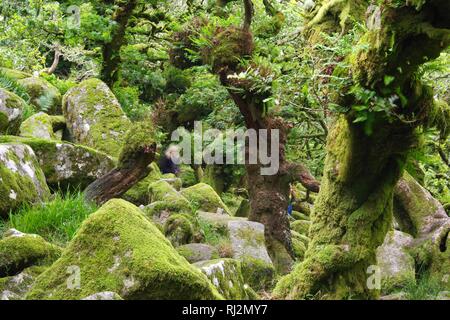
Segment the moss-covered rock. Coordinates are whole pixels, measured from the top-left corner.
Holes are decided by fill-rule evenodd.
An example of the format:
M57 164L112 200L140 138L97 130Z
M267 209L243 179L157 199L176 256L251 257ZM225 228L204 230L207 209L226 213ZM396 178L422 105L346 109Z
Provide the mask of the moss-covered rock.
M250 256L246 256L241 258L241 268L244 281L252 288L257 291L264 290L269 290L274 286L275 269L272 263L268 263L260 259L256 259Z
M253 298L254 294L249 286L245 283L242 275L240 262L233 259L215 259L217 260L204 261L193 264L200 269L205 274L224 297L225 299L238 300L247 300Z
M212 187L204 183L200 183L190 187L182 190L181 194L189 200L193 207L207 212L215 212L219 210L224 210L227 214L231 214L229 208L224 204L222 200Z
M33 115L24 121L20 126L20 136L27 137L37 138L42 139L57 140L61 140L63 131L65 127L65 120L63 116L51 116L42 112Z
M189 201L171 186L167 181L160 180L153 183L151 183L148 190L151 204L145 207L145 211L148 216L153 218L155 222L158 222L164 224L166 219L173 213L192 213L193 211L192 207Z
M36 110L46 112L53 115L57 114L61 114L61 102L62 98L59 90L43 78L35 77L34 76L19 80L18 83L25 88L30 97L30 103L35 106Z
M406 284L415 282L415 261L408 251L413 242L413 237L399 231L390 231L387 235L384 244L377 249L377 264L381 269L382 283L382 292L386 294L391 292L396 289L402 288Z
M309 232L309 229L311 225L311 222L306 220L297 220L291 223L291 229L303 235L308 236Z
M50 191L46 182L44 174L33 151L29 146L21 144L0 144L0 216L4 216L24 203L34 203L48 199L50 195Z
M268 264L272 264L272 261L267 251L265 244L264 225L260 223L247 221L230 221L228 224L229 233L233 252L233 258L238 259L243 259L247 257L252 257L263 261Z
M194 263L202 261L217 259L219 258L219 254L216 248L210 245L201 243L192 243L183 245L176 248L179 254L186 258L190 263Z
M31 287L35 280L37 276L46 270L47 266L34 266L27 268L17 275L3 278L0 279L0 300L22 300Z
M171 242L175 247L186 244L191 242L194 236L194 225L191 219L192 217L188 215L184 214L172 214L166 221L164 225L164 234Z
M39 160L39 163L45 175L48 185L54 188L61 187L64 189L68 187L78 187L82 189L114 168L115 164L115 160L106 154L88 147L59 141L10 136L0 136L0 143L14 143L19 142L27 145L31 147Z
M109 291L118 293L124 300L157 299L221 299L220 295L205 276L178 254L167 239L163 235L142 213L139 209L132 204L120 199L114 199L109 201L87 219L83 224L60 258L46 271L38 277L27 297L29 299L80 299L99 292ZM78 266L81 285L72 289L67 289L67 281L70 276L67 272L69 266Z
M23 114L26 107L26 102L15 94L4 89L0 88L0 134L12 134L14 135L18 133L20 125L22 121Z
M181 179L176 177L175 174L164 174L163 176L162 174L161 180L165 181L171 185L175 190L180 191L182 187L182 183Z
M136 184L122 196L122 198L136 205L146 205L150 203L149 196L149 187L152 183L157 181L161 179L162 174L157 164L153 162L150 166L151 171L148 176L143 179Z
M61 248L47 242L41 237L37 235L26 234L13 230L14 231L0 241L0 277L4 277L16 275L26 268L35 265L47 265L58 259L61 253Z
M180 172L179 177L182 181L182 186L183 188L187 188L192 186L198 183L198 180L196 176L195 171L191 166L185 165L181 165L180 168Z
M90 79L84 81L76 87L69 90L63 98L63 112L67 122L67 127L75 142L88 146L106 153L114 157L118 157L124 142L125 135L131 125L131 123L122 110L119 103L107 85L98 79Z

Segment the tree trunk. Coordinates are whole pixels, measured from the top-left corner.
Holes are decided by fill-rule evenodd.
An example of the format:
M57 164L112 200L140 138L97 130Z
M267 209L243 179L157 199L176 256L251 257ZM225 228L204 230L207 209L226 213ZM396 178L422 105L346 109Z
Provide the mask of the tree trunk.
M431 25L430 17L441 16L440 21L450 21L449 10L443 10L442 6L448 8L448 2L428 0L421 8L412 8L409 2L398 4L385 3L382 8L371 8L371 24L359 42L365 46L348 59L355 85L376 92L377 96L387 99L395 89L407 97L406 103L397 102L395 119L390 119L381 112L370 112L372 133L368 134L364 128L368 124L354 123L356 117L352 106L365 104L350 92L341 94L340 105L351 107L347 114L339 116L328 137L324 176L312 216L310 235L311 240L303 262L289 275L281 279L274 292L277 298L302 299L310 297L327 299L376 298L380 292L367 288L368 266L376 265L375 250L382 243L391 224L394 187L401 176L405 159L415 137L415 129L420 126L432 126L436 122L427 115L433 114L433 92L414 77L418 67L427 60L436 58L449 44L448 34L450 25L439 26L446 29L435 30ZM385 75L393 76L394 82L387 84Z
M124 46L126 30L129 21L134 11L138 4L138 0L131 0L121 4L114 14L113 19L117 25L116 29L112 33L111 41L103 45L103 56L102 79L108 86L112 87L114 83L118 80L118 69L121 63L120 52L121 47Z
M137 183L144 178L150 173L151 169L149 166L154 160L155 156L155 149L150 152L145 154L141 154L138 158L134 159L125 165L115 168L89 185L85 191L85 198L89 201L95 201L99 206L113 198L119 198Z
M137 183L148 175L151 169L150 164L154 161L156 152L156 143L154 137L155 136L153 124L149 122L137 122L131 127L126 134L125 141L120 154L117 166L112 170L89 185L85 190L85 198L89 201L93 201L100 205L113 198L117 198L121 196Z
M262 175L260 169L264 168L259 159L257 164L246 164L250 204L251 210L249 216L249 220L262 223L265 227L266 246L278 272L285 274L290 271L294 257L294 253L292 247L290 227L287 211L289 202L290 184L294 182L300 182L309 191L318 192L319 184L303 165L290 163L286 160L285 149L288 127L281 118L263 117L264 106L260 98L248 92L243 95L230 89L230 95L243 115L247 128L256 130L259 142L259 129L267 130L267 150L271 150L271 143L277 143L279 147L279 171L273 175ZM229 81L228 73L219 75L222 83L226 87L234 86ZM279 141L271 141L271 130L279 130ZM248 158L248 145L247 147L247 160Z

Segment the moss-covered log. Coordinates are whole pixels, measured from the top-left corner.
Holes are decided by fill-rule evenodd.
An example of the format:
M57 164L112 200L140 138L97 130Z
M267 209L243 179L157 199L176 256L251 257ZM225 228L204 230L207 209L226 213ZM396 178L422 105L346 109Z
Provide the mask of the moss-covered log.
M156 147L156 143L154 139L153 129L149 123L136 123L129 131L126 136L124 146L121 152L117 166L112 170L88 186L85 191L85 196L87 200L96 202L98 204L102 204L113 198L118 198L124 194L142 179L149 175L151 169L150 165L155 159Z
M382 112L369 111L370 125L371 130L367 130L368 122L358 122L353 106L364 104L353 91L348 91L338 103L349 108L348 113L339 116L328 138L325 171L319 195L312 215L311 240L303 262L289 275L280 280L274 293L278 297L301 299L312 297L325 299L336 298L377 298L378 290L367 287L368 267L375 264L375 249L382 243L391 224L393 195L395 186L403 171L403 166L410 148L414 142L417 127L440 124L435 118L433 92L417 79L416 71L421 64L437 57L450 44L450 5L447 1L430 0L426 1L385 1L378 7L369 6L368 30L361 39L357 51L348 58L353 78L353 89L357 87L372 91L381 99L397 98L391 116Z

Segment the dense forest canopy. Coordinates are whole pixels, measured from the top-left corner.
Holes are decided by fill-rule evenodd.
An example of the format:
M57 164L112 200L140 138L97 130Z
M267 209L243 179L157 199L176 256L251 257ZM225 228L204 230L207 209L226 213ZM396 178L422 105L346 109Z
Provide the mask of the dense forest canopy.
M179 0L84 1L2 0L0 7L0 236L0 293L7 299L79 299L107 292L110 299L430 299L447 298L450 287L450 88L450 2L444 0ZM206 131L216 132L202 146L237 130L252 130L279 156L276 174L260 174L267 166L260 153L255 163L183 163L167 171L163 162L171 151L175 131L191 133L192 143ZM74 291L66 288L67 267L75 264L86 284ZM12 288L12 277L25 273L30 279L25 288ZM237 285L227 288L228 280ZM264 147L259 139L258 152Z

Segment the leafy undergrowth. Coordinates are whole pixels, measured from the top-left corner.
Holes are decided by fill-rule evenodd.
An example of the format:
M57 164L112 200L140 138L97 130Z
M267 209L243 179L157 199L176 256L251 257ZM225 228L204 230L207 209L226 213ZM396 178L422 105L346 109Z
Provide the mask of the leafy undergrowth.
M64 194L56 193L53 201L37 205L28 205L24 206L17 212L10 214L9 220L2 223L0 229L5 230L10 228L14 228L25 233L38 234L47 240L56 244L63 245L72 239L75 233L83 221L92 213L98 209L94 204L86 203L83 194L78 192Z

